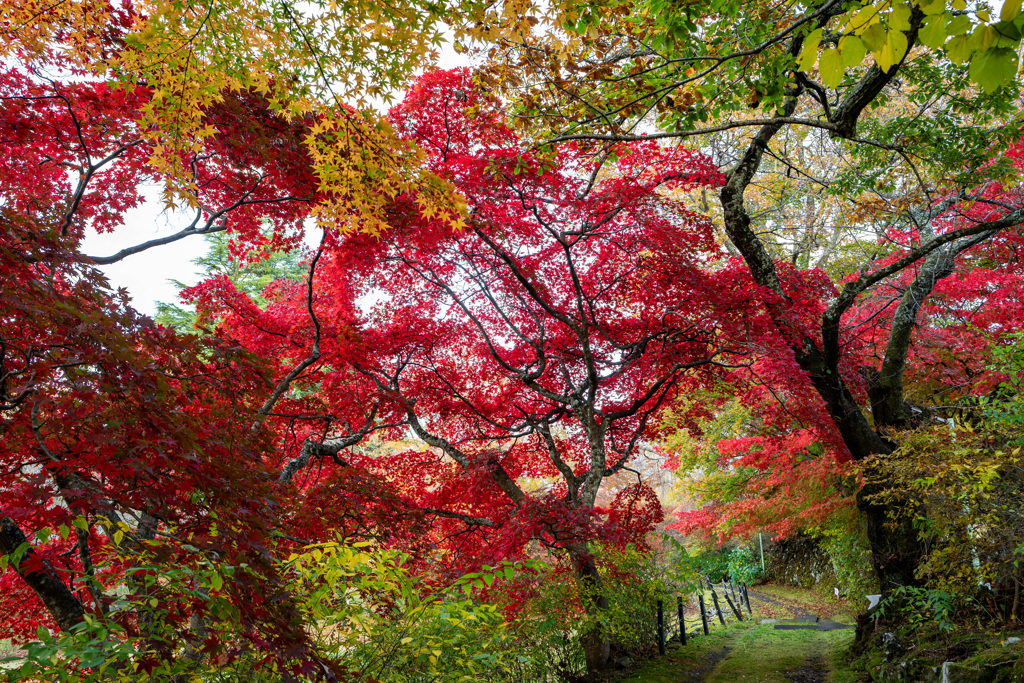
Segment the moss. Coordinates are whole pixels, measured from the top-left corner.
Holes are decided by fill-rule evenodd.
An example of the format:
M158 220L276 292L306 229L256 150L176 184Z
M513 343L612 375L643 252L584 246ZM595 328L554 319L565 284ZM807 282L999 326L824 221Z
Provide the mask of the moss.
M1024 637L1024 633L998 633L966 630L944 633L934 629L916 629L909 626L881 628L872 635L867 649L846 666L854 676L836 683L864 680L865 675L874 681L880 681L896 670L921 672L914 679L941 681L941 671L944 663L949 662L949 679L958 683L1024 683L1024 643L1002 647L1002 641L1009 636ZM884 632L895 633L901 644L891 662L886 660L882 638Z
M676 645L665 657L652 660L641 669L622 679L622 683L675 683L694 681L693 673L712 663L713 667L699 678L705 683L730 683L747 681L751 683L789 683L794 672L811 669L829 672L829 680L841 683L857 681L835 666L842 661L838 653L848 650L853 631L776 630L770 625L760 626L748 621L741 624L730 624L726 629L716 628L710 636L692 639L685 648ZM726 649L728 654L715 661Z
M669 645L664 657L655 657L645 662L642 668L619 679L619 683L679 683L680 673L701 667L711 656L728 648L735 638L737 632L746 627L742 625L734 624L728 627L715 629L707 636L701 636L690 639L685 647L675 643Z

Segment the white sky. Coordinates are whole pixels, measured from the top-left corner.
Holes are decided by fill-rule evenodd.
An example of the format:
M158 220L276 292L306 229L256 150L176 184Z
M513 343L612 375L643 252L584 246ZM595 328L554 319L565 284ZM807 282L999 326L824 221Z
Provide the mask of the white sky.
M156 247L128 257L118 263L100 267L107 277L113 289L126 288L132 297L134 307L142 313L155 316L157 302L178 303L178 288L168 281L174 279L188 285L197 284L196 267L190 261L206 253L206 241L200 236L191 236L173 243ZM148 200L140 207L126 213L124 224L112 233L99 235L88 231L82 246L82 252L90 256L109 256L124 248L177 232L187 226L193 217L192 213L162 213L158 187L145 185L139 191ZM438 67L451 68L468 65L468 57L454 53L449 40L441 49ZM307 230L306 242L315 247L320 237L318 230Z

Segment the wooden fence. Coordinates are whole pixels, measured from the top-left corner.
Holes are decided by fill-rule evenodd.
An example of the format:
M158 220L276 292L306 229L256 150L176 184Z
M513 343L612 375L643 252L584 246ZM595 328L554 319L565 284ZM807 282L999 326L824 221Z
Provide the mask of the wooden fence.
M727 606L731 613L730 617L744 622L743 607L747 609L747 618L753 617L747 588L744 583L734 584L723 581L718 587L708 580L706 584L710 591L713 605L707 605L705 598L705 581L699 579L701 589L697 596L697 606L699 614L694 614L687 623L683 596L675 596L674 605L670 599L668 604L660 598L657 602L657 638L659 653L664 655L666 651L666 641L678 639L681 645L686 645L688 637L701 634L708 635L715 619L719 621L722 626L726 625L727 614L722 602ZM691 624L694 630L692 634L687 634L687 628ZM721 600L716 588L720 588L722 592Z

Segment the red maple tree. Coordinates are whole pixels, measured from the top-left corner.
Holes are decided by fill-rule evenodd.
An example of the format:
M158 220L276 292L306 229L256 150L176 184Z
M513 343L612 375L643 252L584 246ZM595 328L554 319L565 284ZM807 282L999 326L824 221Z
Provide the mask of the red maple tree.
M202 600L175 610L157 585L125 572L133 566L199 567L215 559L230 566L245 566L227 589L242 610L246 633L257 646L278 653L306 648L299 616L283 588L270 537L279 516L277 474L267 468L268 432L252 419L273 381L251 353L211 336L198 337L159 327L130 307L126 291L113 292L93 264L114 262L139 251L192 235L230 228L245 237L240 243L259 250L265 222L272 222L271 241L281 245L295 240L314 188L300 141L303 127L278 120L255 93L235 93L205 115L216 133L186 161L193 172L194 221L175 235L145 242L105 258L82 255L79 245L87 230L105 231L122 224L125 211L140 204L139 184L162 179L148 163L152 150L142 140L137 123L152 94L145 85L119 90L69 66L56 51L46 73L35 65L5 65L0 75L3 141L0 157L0 271L0 408L4 437L0 452L0 551L9 561L0 577L0 608L6 616L0 637L31 638L39 625L68 631L88 613L108 615L116 598L107 588L127 584L135 609L119 613L127 632L151 641L153 661L175 655L152 627L152 609L171 615L170 628L189 635L189 612L203 610ZM238 644L209 642L210 651Z
M357 468L383 479L412 507L436 519L430 538L451 550L458 566L467 567L519 555L531 540L568 551L582 581L601 582L587 542L594 538L641 543L662 512L657 498L643 480L619 493L609 510L594 507L603 479L629 469L643 442L658 436L658 412L682 391L710 382L730 356L722 341L722 318L736 317L724 280L713 266L722 258L707 218L687 210L672 194L722 183L722 176L704 154L647 141L624 145L596 158L574 144L542 151L527 149L503 119L500 103L477 88L467 70L433 72L421 78L391 113L392 126L426 150L428 168L463 194L469 210L465 228L423 210L415 195L402 196L388 211L389 230L378 236L325 234L310 283L279 284L264 294L270 305L261 310L222 276L189 290L203 317L224 320L218 331L277 367L278 376L301 369L269 418L285 438L285 479L314 462L324 473L322 483L304 484L301 495L321 501L335 471ZM373 432L393 439L414 436L418 444L363 453L351 448ZM607 656L607 642L599 641L589 651L592 665Z

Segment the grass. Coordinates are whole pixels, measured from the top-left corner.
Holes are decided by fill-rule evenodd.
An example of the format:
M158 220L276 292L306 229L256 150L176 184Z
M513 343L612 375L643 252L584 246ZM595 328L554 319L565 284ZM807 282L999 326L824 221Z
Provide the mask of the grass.
M767 618L779 619L792 618L795 608L818 613L823 598L811 591L771 585L768 590L756 589L784 604L766 604L753 598L754 615L751 620L744 611L745 622L737 624L731 613L724 628L715 619L710 635L691 638L687 646L671 645L666 656L653 658L642 668L618 680L624 683L726 683L749 681L753 683L790 683L793 672L809 666L826 671L828 683L843 683L852 679L847 675L841 655L848 649L854 634L853 629L827 632L807 630L775 630L772 624L759 625L759 620ZM833 607L826 619L844 616L839 607L851 611L849 604L832 599ZM688 610L688 621L693 619L693 612Z
M838 599L831 595L825 595L813 589L809 589L775 584L764 584L750 589L782 602L795 606L814 613L824 620L831 620L851 624L855 623L856 616L860 611L861 606L847 599Z
M760 683L789 683L791 673L811 664L831 671L834 667L833 653L846 649L853 638L853 632L849 630L828 632L805 630L776 631L771 625L749 627L735 638L729 656L722 660L706 679L706 683L728 683L732 681L756 681Z
M618 679L619 683L680 683L680 672L700 667L711 655L728 647L738 632L742 631L746 626L733 623L725 628L718 626L707 636L702 635L690 639L685 647L675 643L668 646L666 656L653 658L640 670L632 673L624 678Z

